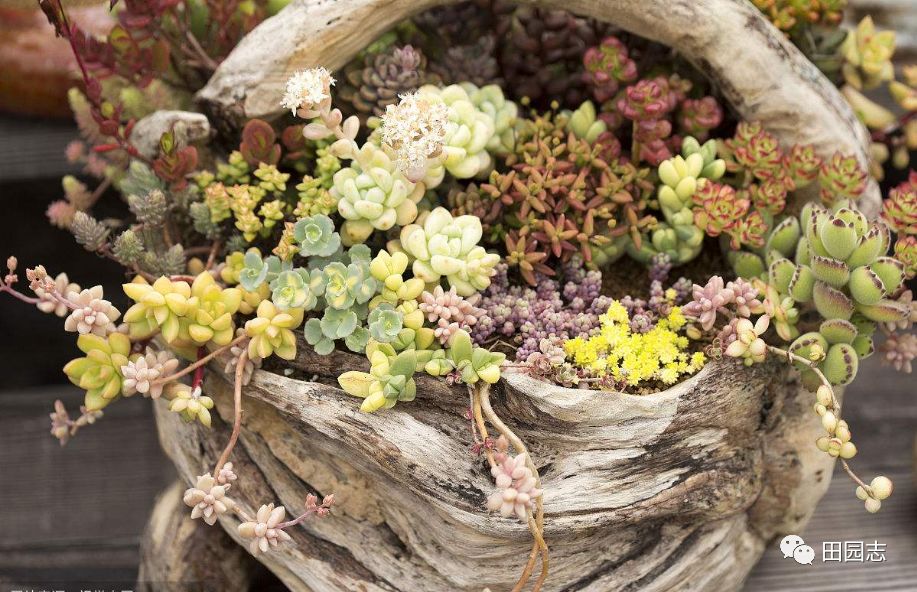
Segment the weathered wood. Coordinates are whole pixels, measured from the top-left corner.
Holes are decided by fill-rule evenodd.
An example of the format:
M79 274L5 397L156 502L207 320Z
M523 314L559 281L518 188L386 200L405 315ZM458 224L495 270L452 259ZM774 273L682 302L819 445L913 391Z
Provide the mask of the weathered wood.
M130 140L140 153L148 158L156 158L159 154L159 144L161 136L167 132L172 132L179 143L183 144L209 140L211 133L209 121L205 115L198 113L174 110L168 111L157 111L137 121L131 133Z
M568 10L609 22L629 31L675 48L708 76L743 118L760 121L785 143L814 144L818 153L828 157L836 151L856 155L865 168L869 136L841 94L750 2L734 0L522 0L526 3ZM239 121L253 117L271 117L278 114L285 81L297 69L322 65L335 70L396 23L432 6L456 2L443 0L294 0L283 11L261 23L237 45L197 96L218 119ZM871 218L877 214L881 199L877 185L872 179L859 205Z
M175 584L191 587L205 585L208 590L246 590L257 565L243 547L237 545L222 529L208 528L206 524L191 519L182 500L183 491L187 488L180 482L176 482L162 493L156 501L141 543L140 554L140 565L137 586L138 590L151 592L161 589L164 583Z
M545 486L545 535L552 551L552 569L546 590L611 590L630 585L643 590L735 590L775 532L799 532L827 487L832 463L811 446L820 429L811 408L811 397L791 381L788 369L776 362L749 370L726 361L710 363L700 374L664 392L643 396L556 388L520 375L512 375L494 393L496 410L530 446ZM517 577L532 541L526 528L519 522L486 514L482 504L493 487L483 459L470 455L470 426L462 414L469 396L461 389L420 387L416 401L373 415L359 413L358 401L329 384L341 368L357 366L350 355L334 355L312 365L313 354L304 354L292 365L295 371L308 368L318 382L306 382L260 370L245 391L243 431L234 459L240 478L231 495L249 511L274 500L301 511L306 493L337 494L336 515L291 531L298 547L258 558L292 590L453 590L508 589ZM212 431L188 426L157 405L161 441L187 483L213 463L228 435L228 425L218 421ZM224 378L210 378L205 385L224 421L231 416L231 387ZM220 522L235 539L238 519L224 516Z

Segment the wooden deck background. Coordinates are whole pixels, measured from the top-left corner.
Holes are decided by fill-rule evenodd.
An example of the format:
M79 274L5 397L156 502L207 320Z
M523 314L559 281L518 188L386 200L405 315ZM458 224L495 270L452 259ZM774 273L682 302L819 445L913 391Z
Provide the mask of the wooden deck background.
M59 384L59 368L73 353L59 332L59 320L21 309L4 297L0 301L0 425L0 592L10 591L15 583L36 588L58 582L109 582L128 585L136 576L139 538L157 493L173 481L174 471L158 447L149 402L135 397L112 405L102 421L84 430L62 450L48 433L48 416L55 398L63 398L72 409L79 403L77 389ZM803 566L781 556L775 540L748 580L746 590L756 592L887 590L917 590L917 493L913 477L914 439L917 434L917 390L914 378L881 368L875 358L864 363L856 383L849 389L844 410L861 453L854 461L862 475L886 474L896 482L895 494L877 515L868 515L853 495L853 484L839 471L810 525L801 535L817 551L815 565ZM65 144L76 135L72 126L0 117L0 211L17 216L15 224L7 217L0 233L0 257L16 251L25 266L44 263L81 272L71 280L104 277L108 286L119 281L116 267L80 251L63 232L49 228L42 218L42 211L59 190L59 175L74 170L61 158ZM885 542L886 563L821 563L823 541ZM259 590L269 585L269 580L262 580Z

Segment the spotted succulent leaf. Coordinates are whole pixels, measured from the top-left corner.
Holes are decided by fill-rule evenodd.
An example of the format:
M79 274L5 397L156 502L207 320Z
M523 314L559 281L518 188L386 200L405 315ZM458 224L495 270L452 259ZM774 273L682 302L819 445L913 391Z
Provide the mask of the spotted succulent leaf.
M872 321L883 323L890 323L897 322L905 318L909 314L910 310L908 306L900 302L894 300L884 299L872 305L859 304L855 307L863 316Z
M811 262L811 269L816 279L826 283L836 288L840 288L846 285L850 276L850 272L846 264L842 261L828 257L814 256Z
M769 273L771 282L782 295L788 292L789 284L795 271L796 267L790 259L783 258L775 260L770 266Z
M816 309L821 316L826 319L833 319L837 318L849 320L854 311L854 303L842 292L821 281L817 281L813 289L813 298Z
M826 339L829 344L844 343L852 343L857 336L857 329L855 325L849 321L841 319L831 319L823 321L819 328L819 333Z
M862 267L856 267L851 274L849 282L849 288L851 295L857 303L867 305L871 305L875 304L886 295L885 285L881 278L869 267L864 266Z
M767 241L765 248L766 251L777 250L785 257L790 257L794 253L801 234L799 223L797 218L792 216L786 218L775 227Z
M859 358L852 345L845 343L838 343L831 346L821 366L826 378L833 384L838 385L845 385L850 383L856 375L858 367Z
M811 301L814 286L816 279L811 269L806 265L797 265L789 284L789 294L795 301L803 303Z

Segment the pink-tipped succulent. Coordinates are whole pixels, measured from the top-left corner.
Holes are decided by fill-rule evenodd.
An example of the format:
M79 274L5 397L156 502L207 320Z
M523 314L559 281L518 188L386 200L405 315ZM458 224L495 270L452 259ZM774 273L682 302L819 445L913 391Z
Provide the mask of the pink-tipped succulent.
M704 286L695 283L692 290L692 300L682 308L682 312L687 316L696 318L701 324L702 328L706 331L712 329L716 321L718 312L729 304L734 302L735 296L733 289L727 288L722 277L713 275Z
M479 293L467 298L458 295L454 287L445 292L441 286L436 286L432 292L426 291L421 295L420 309L426 316L428 321L436 324L434 332L438 340L443 344L448 343L454 333L461 329L470 330L485 313L482 309L475 306L480 298Z
M67 316L70 309L66 301L73 297L81 291L79 285L70 282L66 273L61 273L56 276L53 281L54 285L54 290L48 290L39 286L34 291L41 301L35 305L41 311L47 313L53 313L59 317L63 317ZM57 295L63 296L63 299L57 297Z
M620 83L629 83L636 79L637 73L636 63L629 57L627 48L621 40L614 36L608 36L602 40L600 45L588 48L582 57L585 68L584 78L587 84L591 86L593 95L598 102L602 103L614 97L620 87Z
M153 399L158 399L162 393L164 384L155 382L156 380L170 375L177 369L179 362L170 352L164 350L157 352L148 348L145 354L121 367L121 371L124 378L122 385L122 391L126 397L137 393Z
M760 311L762 303L758 298L758 291L751 283L741 278L726 283L726 289L731 290L733 294L733 301L735 305L736 314L741 317L750 317L752 313Z
M95 286L89 289L85 289L77 294L71 293L68 298L72 305L72 311L65 321L64 330L72 332L76 332L82 335L91 333L103 337L116 330L114 322L120 317L120 312L108 301L102 298L103 294L103 286Z
M732 149L736 162L747 169L758 179L782 178L786 173L784 169L784 154L776 137L763 129L760 123L741 122L737 128L736 136L731 140L727 140L727 146Z
M681 103L677 119L679 130L682 134L691 136L703 143L709 136L710 131L719 126L723 119L723 111L718 101L713 96L706 96L699 99L686 99Z
M231 510L234 506L234 502L225 496L227 486L217 484L212 475L208 473L197 477L196 485L186 490L183 497L183 503L192 508L191 519L200 518L209 525L215 524L219 516Z
M732 237L735 242L739 234L740 224L750 209L750 200L740 196L731 186L710 181L704 181L698 188L692 197L695 224L711 236L717 236L724 233Z
M857 199L865 189L868 176L867 171L861 166L855 156L845 156L839 152L835 152L831 158L823 163L820 168L818 178L821 187L820 196L824 204L830 204L842 199Z
M536 487L537 481L532 471L527 465L528 455L524 453L512 456L507 453L508 447L505 437L501 436L495 443L497 451L493 456L497 464L490 469L496 484L496 490L488 497L487 506L490 511L499 511L502 517L515 516L521 520L526 521L535 504L536 500L542 495L543 491Z
M888 197L883 203L882 218L889 226L893 230L897 233L905 235L917 236L917 171L911 171L907 181L890 190Z
M238 526L239 535L243 538L249 540L249 551L256 556L293 540L280 526L286 515L286 509L282 506L275 507L272 503L260 507L254 520L243 522Z
M911 333L900 333L896 332L888 335L884 342L878 348L881 358L882 364L893 367L897 371L908 373L912 373L912 363L917 354L917 334Z

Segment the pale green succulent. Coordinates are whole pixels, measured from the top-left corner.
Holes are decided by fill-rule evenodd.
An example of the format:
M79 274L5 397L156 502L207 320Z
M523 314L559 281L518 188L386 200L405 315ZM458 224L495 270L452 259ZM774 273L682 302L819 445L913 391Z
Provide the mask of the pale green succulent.
M334 223L328 216L319 214L314 216L302 218L296 222L293 228L293 237L298 244L298 251L301 256L312 256L327 257L332 255L341 245L341 237L334 229Z
M334 182L330 191L333 198L337 200L337 211L345 220L341 230L341 237L345 246L364 242L376 230L387 230L396 225L403 226L412 223L417 217L417 204L424 195L424 185L412 183L398 170L390 157L380 148L368 142L361 147L352 164L334 174Z
M369 276L359 263L351 263L347 266L337 261L326 266L322 271L324 277L325 291L325 299L328 307L343 310L349 309L356 304L366 304L376 292L377 282L373 277Z
M333 351L335 341L343 339L348 348L356 352L362 352L368 340L368 331L360 325L360 318L356 311L348 309L343 310L326 308L321 319L313 318L307 321L304 328L304 337L319 355L328 355Z
M282 272L292 269L292 263L282 261L277 257L273 255L263 259L257 249L248 249L243 259L243 266L238 276L239 284L246 290L250 292L256 291L262 283L270 283Z
M585 101L574 111L565 113L568 117L566 126L567 130L572 132L578 138L593 144L599 137L599 136L607 131L607 124L597 117L595 106L591 101Z
M417 366L416 353L411 349L396 354L390 345L371 342L367 347L367 354L371 364L369 373L353 371L343 373L337 380L346 393L364 399L360 410L366 412L373 412L383 408L390 408L400 401L412 401L416 395L416 384L413 377Z
M408 255L414 258L412 269L414 276L429 284L439 282L444 276L461 296L469 296L488 287L496 265L499 261L499 255L488 253L478 245L483 233L480 219L470 215L455 217L445 208L438 207L427 215L422 225L414 224L404 227L401 232L400 245Z
M318 298L324 294L324 276L320 271L301 268L291 270L283 271L271 282L270 287L272 291L271 300L280 310L288 310L294 308L299 308L306 311L314 310L318 303Z
M414 300L420 296L425 287L424 281L418 278L412 278L404 280L403 275L409 265L409 258L405 253L397 251L393 254L383 250L370 262L370 273L381 285L380 295L376 298L394 305L401 301Z
M400 333L404 326L402 313L398 311L389 303L381 303L377 307L370 311L367 321L370 336L375 340L381 343L389 343L398 338Z
M891 298L900 291L905 275L902 263L887 255L890 239L887 227L881 222L870 222L848 203L839 203L832 211L811 202L803 208L799 220L788 218L779 223L768 237L765 276L769 287L779 295L775 298L769 295L767 300L788 299L796 306L807 306L814 309L822 319L819 330L801 335L790 346L791 351L816 363L832 384L848 384L856 374L859 359L866 357L873 352L872 336L878 323L895 323L909 315L909 305ZM765 262L751 257L732 261L742 273L760 274ZM818 376L800 364L807 387L818 388Z
M473 105L479 110L490 116L494 122L494 132L486 146L487 150L496 155L504 155L511 151L515 142L515 135L514 130L518 116L518 106L513 102L506 99L500 86L492 84L479 87L469 82L464 82L459 85L467 94Z
M468 384L474 384L480 380L492 384L496 383L500 377L500 367L505 360L505 353L493 352L480 347L473 347L470 336L466 331L460 329L454 333L450 341L446 354L456 370L461 373L462 381Z
M454 178L465 179L488 174L494 162L487 149L497 133L494 117L476 106L466 90L458 85L452 85L442 88L426 84L418 90L419 97L431 102L442 102L448 106L448 120L445 131L443 153L443 166Z
M693 196L701 179L717 180L725 174L725 161L716 158L716 144L713 139L701 145L692 137L688 136L683 140L682 153L662 162L658 168L658 175L661 183L658 194L660 208L663 218L650 233L639 249L631 242L626 244L629 254L639 261L646 263L657 253L666 253L675 264L684 263L695 258L700 253L705 234L695 223L694 213L691 208Z

